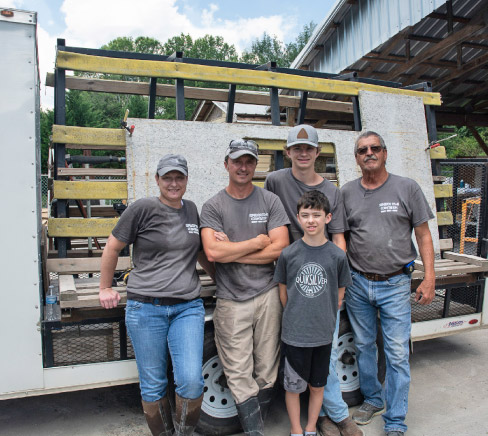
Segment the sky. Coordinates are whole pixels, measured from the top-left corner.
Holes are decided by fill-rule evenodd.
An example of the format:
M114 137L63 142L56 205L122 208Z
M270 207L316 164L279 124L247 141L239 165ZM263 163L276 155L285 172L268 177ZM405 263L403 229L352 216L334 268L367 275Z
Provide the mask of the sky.
M0 0L0 6L38 12L38 33L39 63L41 82L41 104L44 109L53 107L53 89L44 87L46 73L54 70L56 38L64 38L67 45L91 48L97 48L120 36L146 36L155 38L162 42L181 33L189 34L196 39L207 34L222 36L227 43L234 44L239 53L250 47L253 40L261 37L264 32L275 36L286 43L294 40L306 24L312 21L319 25L328 14L336 0L308 0L304 3L293 0L216 0L210 1L200 0L75 0Z

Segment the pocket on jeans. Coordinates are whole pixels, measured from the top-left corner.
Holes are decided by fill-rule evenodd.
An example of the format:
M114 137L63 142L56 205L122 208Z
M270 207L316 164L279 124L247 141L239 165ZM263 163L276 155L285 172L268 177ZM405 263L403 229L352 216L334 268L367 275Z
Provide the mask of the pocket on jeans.
M143 304L142 302L133 300L127 300L126 307L126 311L136 311L142 308Z
M407 275L402 273L394 276L387 279L387 283L392 286L401 286L406 285L410 283L410 276Z

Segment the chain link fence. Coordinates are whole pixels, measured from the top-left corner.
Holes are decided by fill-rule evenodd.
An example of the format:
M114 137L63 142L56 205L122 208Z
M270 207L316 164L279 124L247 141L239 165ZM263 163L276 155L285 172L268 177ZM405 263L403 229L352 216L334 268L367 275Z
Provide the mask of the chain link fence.
M453 192L452 198L444 199L445 210L451 211L453 218L453 224L444 228L441 237L453 239L453 251L463 254L481 256L482 242L487 224L486 212L487 208L487 178L488 160L473 160L457 159L441 161L441 175L445 177L444 184L452 184Z

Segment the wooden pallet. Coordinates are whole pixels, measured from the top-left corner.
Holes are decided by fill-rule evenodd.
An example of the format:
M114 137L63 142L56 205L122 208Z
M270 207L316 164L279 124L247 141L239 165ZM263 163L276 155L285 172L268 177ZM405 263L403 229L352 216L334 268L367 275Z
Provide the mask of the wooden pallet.
M59 275L60 305L61 309L82 309L101 308L99 300L99 279L95 278L87 279L77 279L72 275ZM202 286L202 290L201 297L212 297L215 293L215 285L209 276L201 275L200 279ZM119 282L118 286L113 288L121 294L121 299L119 303L119 307L125 306L127 298L126 287L123 282Z
M480 273L485 273L488 269L488 259L484 259L474 256L466 255L448 251L443 253L443 259L435 260L434 268L436 279L440 278L456 276L462 276L467 274ZM424 278L424 266L421 260L415 260L415 270L412 275L412 280L419 280Z

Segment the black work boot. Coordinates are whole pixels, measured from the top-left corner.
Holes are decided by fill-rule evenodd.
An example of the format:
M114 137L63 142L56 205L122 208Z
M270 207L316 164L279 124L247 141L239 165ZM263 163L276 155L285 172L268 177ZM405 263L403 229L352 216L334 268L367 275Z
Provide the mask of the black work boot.
M261 412L261 417L262 415L263 423L265 421L275 393L275 389L273 387L271 388L263 389L258 392L258 400Z
M203 398L203 393L198 399L188 399L175 395L175 416L174 418L175 436L191 436L198 422Z
M167 397L166 397L154 402L147 402L142 399L142 404L145 418L153 436L172 436L174 428L171 416L171 408Z
M236 404L238 414L244 433L248 436L264 436L264 425L259 404L258 398L257 396L251 397L245 401L239 404Z

